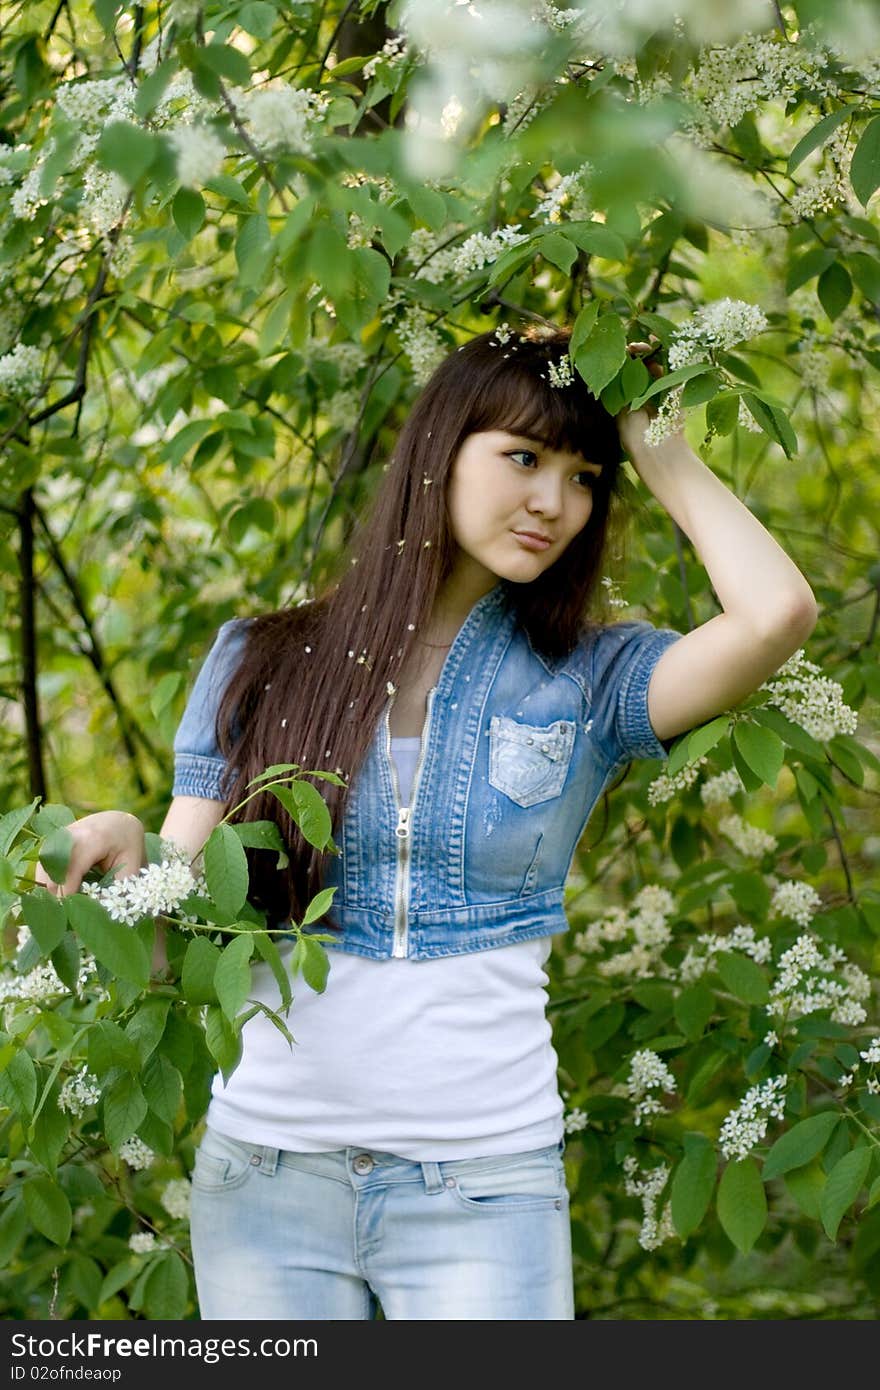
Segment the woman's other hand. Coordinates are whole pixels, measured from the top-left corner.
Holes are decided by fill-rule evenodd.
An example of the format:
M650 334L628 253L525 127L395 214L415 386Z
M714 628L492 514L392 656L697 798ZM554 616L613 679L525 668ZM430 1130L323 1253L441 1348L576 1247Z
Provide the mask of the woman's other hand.
M626 407L617 415L616 420L621 440L628 455L632 458L637 449L644 444L644 433L656 413L656 409L653 399L638 410L634 411ZM664 374L663 365L654 357L661 345L659 339L651 333L649 341L634 341L627 344L627 351L630 356L641 358L652 378L656 380Z
M68 896L78 891L87 873L92 869L98 869L103 873L113 870L118 879L138 873L146 864L144 827L140 820L129 812L107 811L88 815L66 826L73 840L73 847L64 884L56 884L38 861L34 881L57 897Z

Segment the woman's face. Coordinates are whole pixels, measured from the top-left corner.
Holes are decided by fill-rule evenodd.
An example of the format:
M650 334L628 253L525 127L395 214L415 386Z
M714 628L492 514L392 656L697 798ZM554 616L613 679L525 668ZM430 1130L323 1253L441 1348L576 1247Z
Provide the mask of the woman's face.
M535 438L498 429L467 435L453 464L446 498L453 534L461 552L491 576L524 583L531 582L556 561L589 520L593 504L592 484L601 472L601 465L589 462L581 454L552 450ZM529 539L524 532L543 538L544 543Z

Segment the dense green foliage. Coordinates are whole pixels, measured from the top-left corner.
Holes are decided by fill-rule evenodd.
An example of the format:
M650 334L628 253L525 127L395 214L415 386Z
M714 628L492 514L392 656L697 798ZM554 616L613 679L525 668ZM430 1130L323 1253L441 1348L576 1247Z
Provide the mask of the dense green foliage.
M241 833L217 831L192 921L173 933L169 978L149 980L153 919L125 928L83 893L60 904L32 886L36 855L59 877L70 819L111 805L133 811L154 831L169 800L171 739L195 663L222 620L304 598L332 566L419 385L448 350L493 323L573 323L573 365L612 411L654 392L662 420L684 409L691 443L777 537L811 583L822 611L805 657L737 708L678 741L665 771L637 764L590 824L568 890L571 933L553 951L551 1009L565 1097L579 1315L620 1317L871 1316L880 1288L880 1025L874 981L880 955L877 702L880 698L876 372L880 369L880 33L870 5L641 3L562 9L525 0L345 6L332 0L172 0L172 4L11 3L0 41L0 695L0 908L6 928L2 979L0 1297L6 1317L195 1317L182 1192L215 1066L232 1066L247 1007L249 958L273 950L243 898ZM631 474L632 540L608 586L622 612L686 631L719 611L698 555ZM665 347L668 373L656 386L625 345L653 332ZM308 988L325 985L325 957L298 953ZM287 777L299 815L320 819L309 792Z

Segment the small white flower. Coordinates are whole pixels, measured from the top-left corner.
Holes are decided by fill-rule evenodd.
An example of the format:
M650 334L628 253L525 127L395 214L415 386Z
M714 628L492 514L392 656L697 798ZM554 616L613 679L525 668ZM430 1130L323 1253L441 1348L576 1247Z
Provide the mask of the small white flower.
M128 1166L136 1170L140 1170L149 1167L155 1158L154 1152L137 1137L133 1136L122 1144L119 1151L119 1155Z
M87 1066L83 1065L79 1071L65 1081L59 1094L58 1101L59 1108L77 1117L81 1115L87 1107L97 1103L101 1094L97 1076L87 1070Z
M207 125L183 125L172 131L170 137L176 155L178 179L185 187L200 188L221 171L226 154L225 146L214 131Z
M581 1131L587 1127L588 1121L588 1112L576 1107L566 1113L564 1117L563 1127L566 1134Z
M130 1237L128 1243L129 1248L134 1252L140 1254L149 1253L156 1249L156 1237L154 1233L150 1232L137 1232Z
M190 1209L191 1195L191 1184L188 1178L170 1180L164 1188L160 1200L166 1211L174 1218L188 1218Z

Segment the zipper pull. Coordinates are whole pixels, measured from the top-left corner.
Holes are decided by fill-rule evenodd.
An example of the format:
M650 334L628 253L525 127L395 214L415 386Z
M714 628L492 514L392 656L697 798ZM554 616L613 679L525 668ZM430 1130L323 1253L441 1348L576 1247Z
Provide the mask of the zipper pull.
M400 807L398 815L398 821L395 832L397 837L403 839L409 838L410 833L409 826L409 817L410 811L408 807Z

